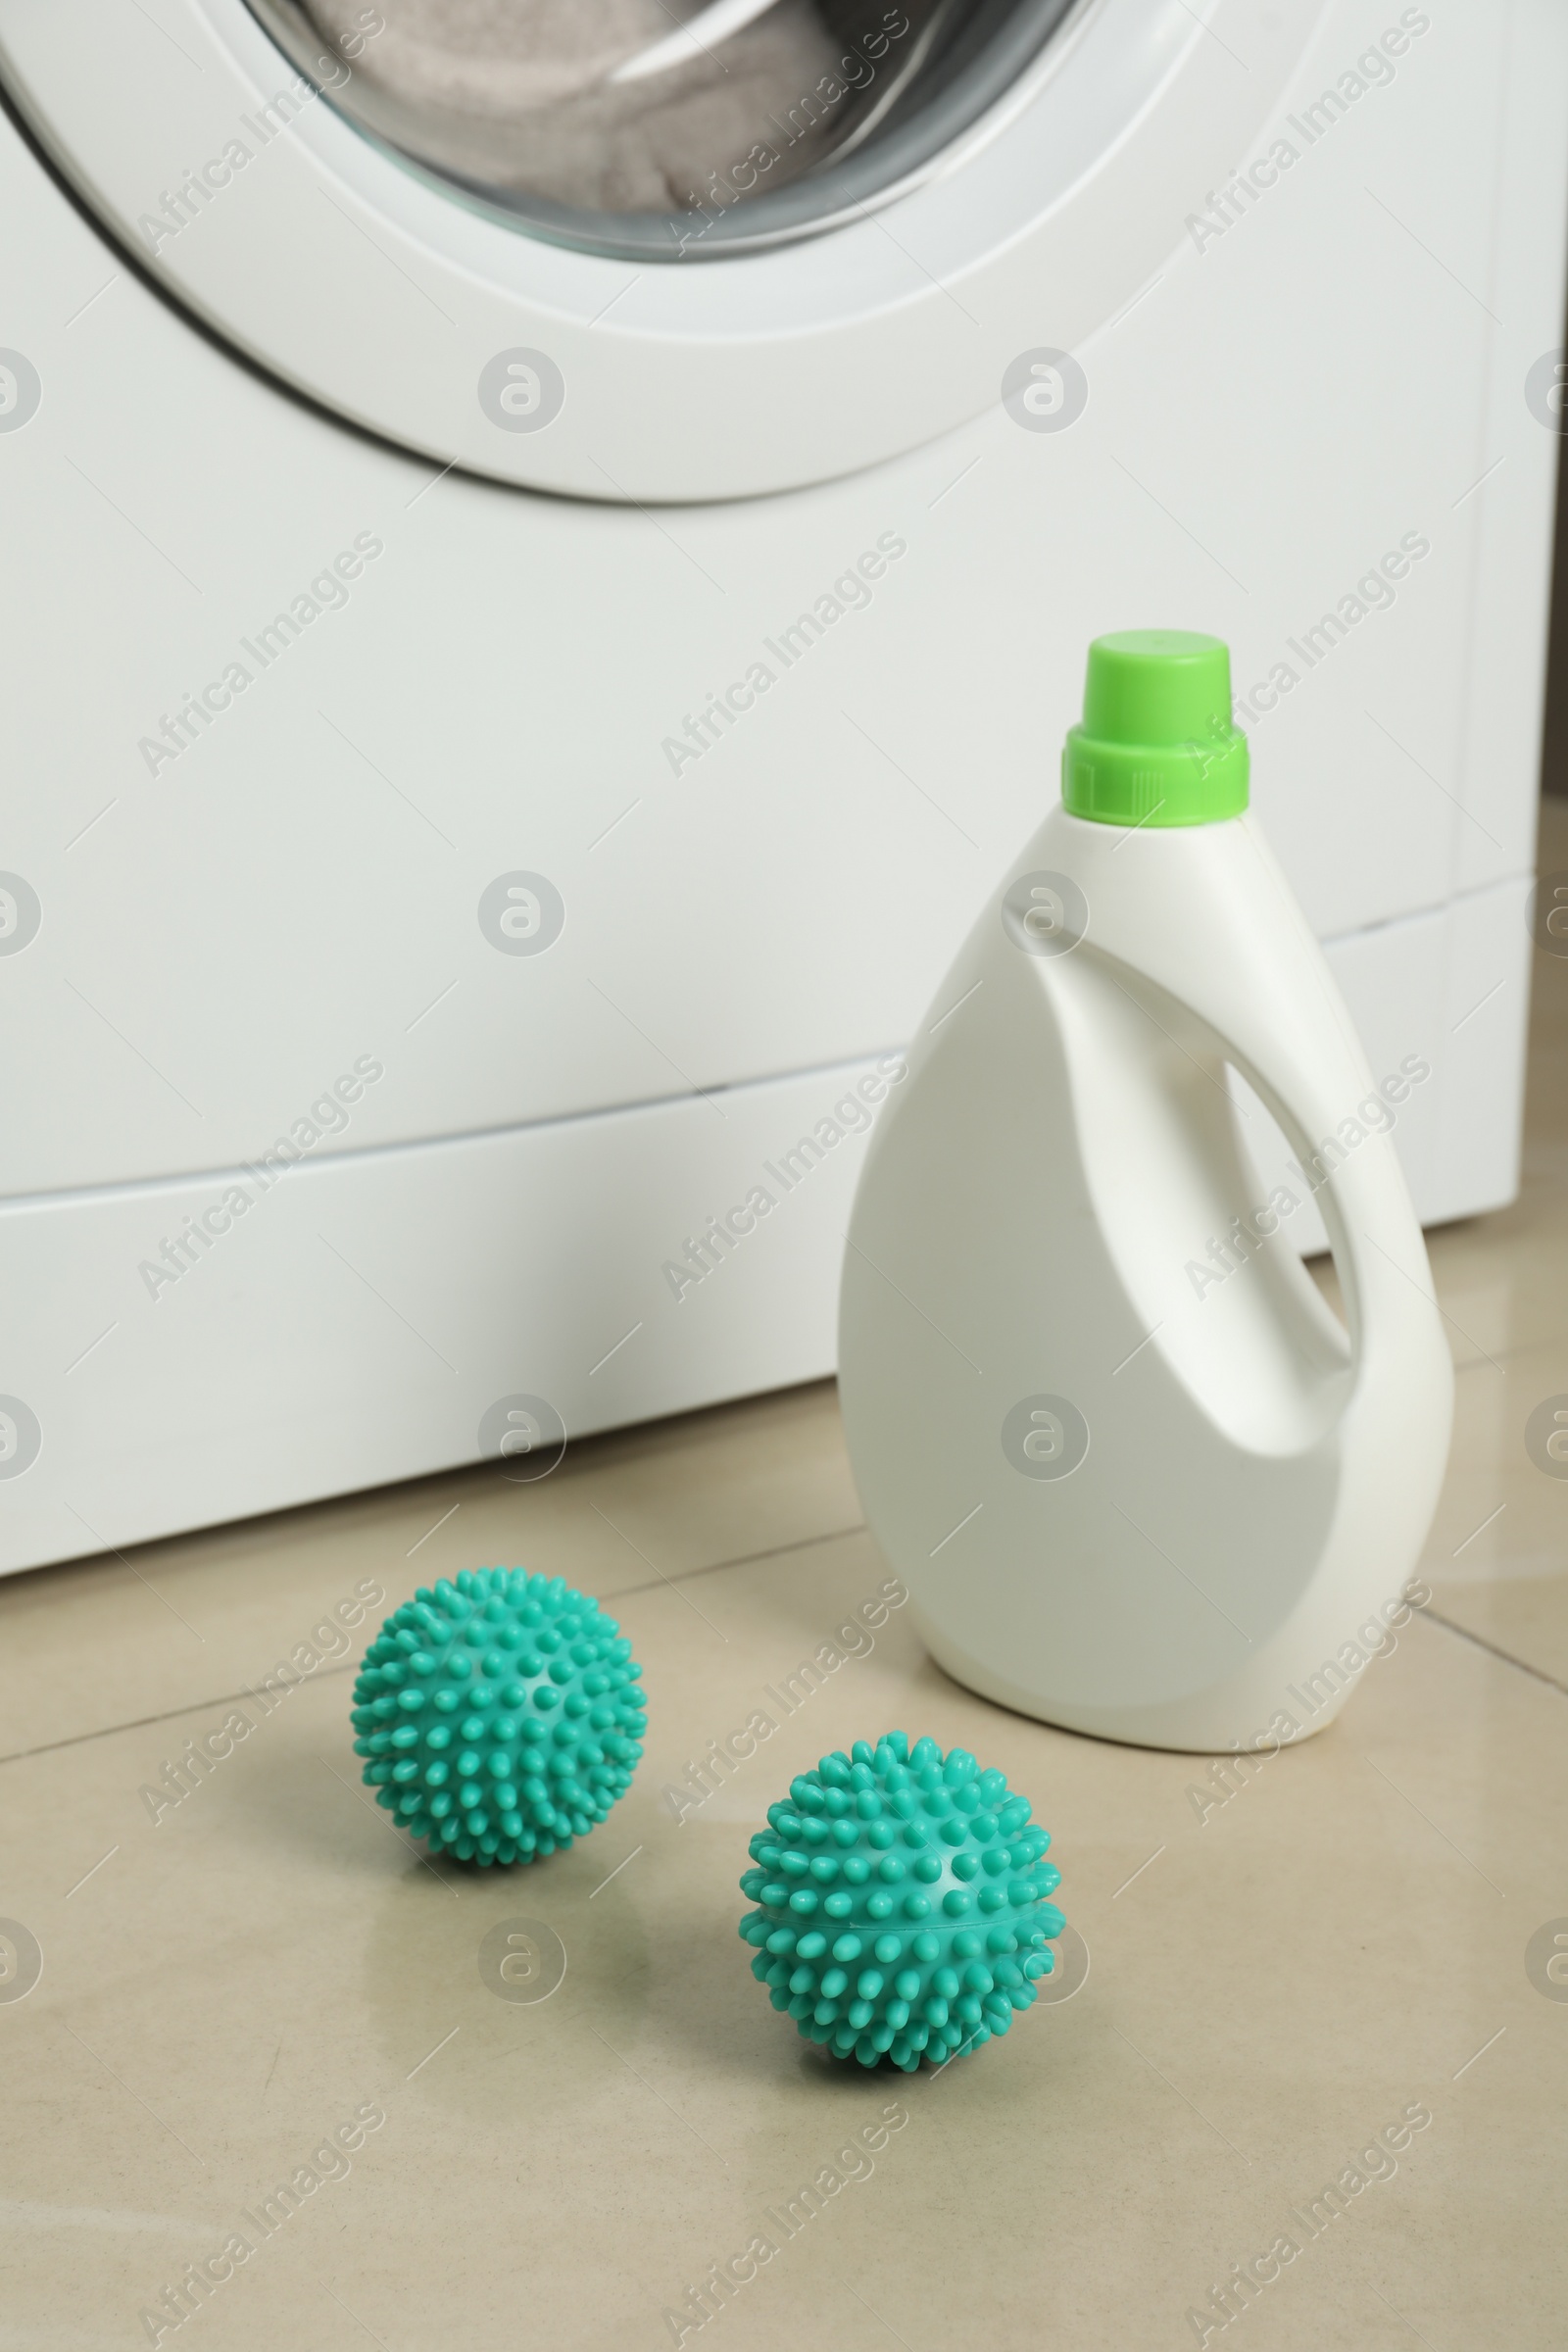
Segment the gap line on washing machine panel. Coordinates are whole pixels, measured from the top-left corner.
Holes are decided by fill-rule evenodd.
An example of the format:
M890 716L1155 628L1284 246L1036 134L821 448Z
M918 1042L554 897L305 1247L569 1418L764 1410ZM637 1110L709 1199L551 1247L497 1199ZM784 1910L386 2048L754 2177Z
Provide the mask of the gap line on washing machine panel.
M711 1100L710 1091L706 1090L646 1032L590 975L588 983L650 1046L657 1054L685 1079L693 1094L710 1104L722 1119L728 1115Z
M647 1097L433 1136L395 1138L347 1150L317 1153L293 1170L304 1179L327 1165L449 1150L501 1141L550 1127L578 1126L608 1118L674 1108L700 1099L715 1108L714 1095L787 1086L858 1069L879 1058L876 1050L846 1059L719 1082L707 1088ZM224 1164L0 1196L0 1216L60 1208L82 1200L104 1201L180 1188L211 1187L246 1176L247 1164L243 1159ZM888 1047L883 1054L903 1053L903 1049Z

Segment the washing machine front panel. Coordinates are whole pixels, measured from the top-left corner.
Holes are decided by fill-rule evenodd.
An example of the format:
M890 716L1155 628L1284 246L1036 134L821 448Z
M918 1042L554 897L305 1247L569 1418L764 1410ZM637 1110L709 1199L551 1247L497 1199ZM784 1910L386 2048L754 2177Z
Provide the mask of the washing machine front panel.
M0 118L0 212L12 231L0 345L27 356L37 405L0 407L1 620L12 662L3 868L31 886L38 928L0 934L0 1285L9 1305L0 1387L31 1407L43 1450L0 1487L0 1567L471 1459L497 1399L546 1396L577 1433L830 1370L835 1268L866 1120L853 1090L917 1024L987 891L1054 793L1054 749L1080 697L1084 638L1137 619L1214 629L1231 641L1260 816L1329 953L1379 1076L1418 1053L1432 1067L1397 1130L1424 1217L1476 1213L1513 1195L1554 434L1527 405L1530 373L1560 340L1568 24L1555 0L1513 0L1511 47L1496 38L1490 0L1462 0L1429 27L1244 216L1184 235L1077 354L1089 398L1069 421L1000 403L886 465L787 495L668 511L540 495L353 429L201 331ZM467 215L447 190L433 219L474 220L512 256L631 286L596 334L659 281L683 302L721 282L738 341L766 333L747 291L859 252L872 301L877 252L836 232L701 268L639 270ZM439 283L372 212L355 226L318 193L338 284L306 284L323 338L379 270L413 309ZM1396 0L1336 0L1251 159L1396 22ZM675 1264L811 1136L825 1156L696 1287ZM296 236L268 242L264 175L249 267L285 286ZM936 212L926 247L958 341L972 290L940 262ZM336 131L415 205L431 191L340 122ZM1168 115L1152 107L1123 160L1155 180ZM1088 119L1061 133L1068 183L1105 155ZM867 227L885 250L940 178ZM196 59L200 12L148 0ZM1008 357L1055 339L1041 294ZM246 169L270 173L293 152L293 127ZM202 77L169 45L166 89ZM1115 221L1073 265L1121 252ZM955 175L999 169L999 135Z
M1227 0L1207 26L1180 0L1081 0L1003 96L942 153L938 170L880 211L858 203L849 221L719 260L693 237L682 261L633 262L554 242L364 134L278 48L243 0L184 0L163 24L104 0L61 13L7 0L0 7L0 73L53 159L156 280L256 361L338 413L411 448L495 478L602 499L646 502L732 498L842 475L920 444L995 402L1006 366L1029 346L1070 352L1146 284L1274 104L1319 12L1304 0L1266 13ZM712 212L713 254L740 228L739 205Z

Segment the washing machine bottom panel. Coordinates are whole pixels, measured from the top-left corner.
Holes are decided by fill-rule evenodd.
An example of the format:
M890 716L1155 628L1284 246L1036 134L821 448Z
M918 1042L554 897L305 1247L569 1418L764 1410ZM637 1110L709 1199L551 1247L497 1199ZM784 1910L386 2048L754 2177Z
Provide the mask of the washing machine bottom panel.
M902 1078L892 1052L880 1058L630 1110L420 1147L351 1153L292 1167L67 1196L0 1210L0 1281L12 1309L5 1407L18 1433L4 1491L2 1569L18 1569L504 1454L507 1476L549 1475L564 1432L577 1436L822 1376L833 1370L837 1278L853 1190L876 1105ZM1375 1079L1421 1064L1395 1130L1421 1216L1430 1224L1495 1206L1514 1197L1528 961L1523 883L1507 883L1426 915L1330 943L1329 956L1364 1037ZM1324 1246L1309 1200L1289 1227L1298 1248Z
M549 1475L565 1431L573 1437L817 1377L831 1369L841 1238L873 1106L903 1063L874 1060L646 1106L447 1142L303 1160L280 1175L265 1168L57 1198L0 1210L0 1282L15 1310L2 1408L21 1426L16 1477L0 1490L5 1570L119 1545L506 1453L509 1476Z

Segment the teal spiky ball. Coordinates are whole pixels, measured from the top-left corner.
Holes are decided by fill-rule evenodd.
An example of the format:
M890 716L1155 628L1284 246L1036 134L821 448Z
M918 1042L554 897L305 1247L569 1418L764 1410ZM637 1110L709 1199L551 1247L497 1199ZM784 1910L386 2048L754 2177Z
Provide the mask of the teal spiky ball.
M789 2010L803 2035L869 2067L885 2054L905 2072L964 2053L1008 2031L1013 2013L1033 2004L1034 1981L1054 1968L1047 1938L1061 1935L1064 1915L1048 1901L1061 1874L1043 1860L1050 1835L1030 1822L1031 1806L997 1770L980 1771L972 1754L894 1732L831 1755L791 1783L789 1799L768 1808L768 1828L750 1841L755 1866L740 1879L741 1890L760 1907L741 1921L740 1936L758 1948L752 1972L769 1986L774 2008Z
M482 1864L536 1860L589 1833L627 1788L641 1754L646 1713L640 1671L616 1623L561 1579L497 1567L464 1572L419 1591L387 1618L366 1654L354 1690L355 1752L366 1758L364 1779L405 1829L434 1848Z

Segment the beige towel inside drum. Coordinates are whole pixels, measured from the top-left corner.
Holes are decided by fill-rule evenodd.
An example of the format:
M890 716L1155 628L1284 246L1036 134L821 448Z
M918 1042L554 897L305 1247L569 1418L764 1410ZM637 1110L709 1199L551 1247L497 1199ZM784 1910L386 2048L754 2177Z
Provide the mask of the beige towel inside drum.
M340 103L425 161L467 177L590 211L682 213L761 146L775 159L756 180L761 190L795 177L839 140L858 103L854 89L823 106L822 83L833 75L842 46L809 0L781 0L707 53L656 75L616 85L608 79L615 68L702 13L697 7L655 0L376 0L384 29L365 41L362 0L310 0L286 13L313 24L323 45L350 56L354 77Z

